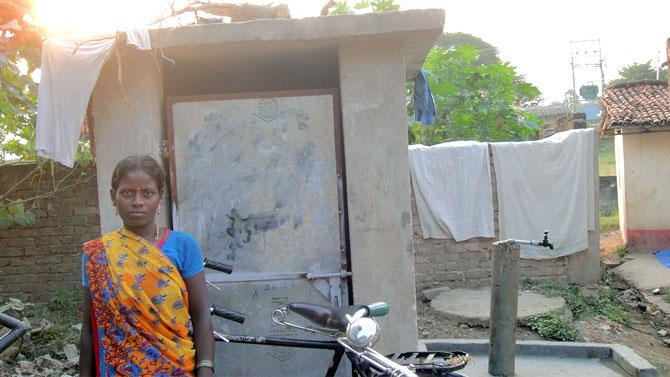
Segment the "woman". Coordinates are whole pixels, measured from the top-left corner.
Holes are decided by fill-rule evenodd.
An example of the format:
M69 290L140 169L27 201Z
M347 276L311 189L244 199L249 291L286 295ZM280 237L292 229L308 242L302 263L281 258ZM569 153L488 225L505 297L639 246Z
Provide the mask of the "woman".
M84 244L83 265L84 304L81 338L80 376L212 376L214 371L213 357L214 343L203 268L203 258L195 240L187 234L158 227L154 218L160 211L160 204L163 193L164 173L156 161L148 156L130 156L119 162L113 172L110 193L113 204L123 223L123 227Z

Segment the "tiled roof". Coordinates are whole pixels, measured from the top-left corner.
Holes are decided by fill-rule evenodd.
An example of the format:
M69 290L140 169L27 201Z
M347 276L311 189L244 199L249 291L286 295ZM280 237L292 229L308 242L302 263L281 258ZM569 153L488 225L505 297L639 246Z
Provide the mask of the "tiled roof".
M670 127L670 95L668 91L668 81L645 80L640 81L618 84L606 88L600 100L604 107L606 113L603 118L602 131L606 133L612 133L615 128L639 128L650 129L664 127Z

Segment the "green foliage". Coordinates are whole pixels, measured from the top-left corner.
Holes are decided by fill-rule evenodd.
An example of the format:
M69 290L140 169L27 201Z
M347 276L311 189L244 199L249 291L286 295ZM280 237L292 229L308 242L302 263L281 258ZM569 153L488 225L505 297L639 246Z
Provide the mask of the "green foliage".
M623 244L623 245L618 246L616 250L618 256L622 258L626 256L628 253L628 248L627 244Z
M529 322L529 327L546 339L557 341L575 341L579 339L579 332L572 322L569 321L557 312L549 312L551 313L533 317Z
M614 211L609 213L605 213L601 211L599 219L600 229L601 231L605 232L617 230L619 227L619 216L618 211Z
M558 312L553 311L546 314L535 316L530 319L529 324L530 328L546 339L558 341L575 341L579 339L579 330L575 327L573 323L569 321Z
M616 176L616 165L615 156L614 145L613 141L607 141L603 140L599 141L598 148L598 156L599 176Z
M0 230L6 229L16 224L24 226L27 225L34 224L35 220L35 215L31 211L27 211L23 201L20 200L9 202L6 207L0 207Z
M20 353L29 359L48 354L57 359L65 344L78 344L79 338L79 331L72 326L81 322L81 291L62 288L56 291L49 302L45 304L35 305L31 303L24 303L17 299L11 298L0 306L0 310L16 318L27 318L33 329L42 327L41 331L24 335L23 340L19 341Z
M647 61L646 63L633 63L622 68L618 72L621 77L610 81L608 85L609 85L642 80L655 80L657 77L657 70L651 66L651 61ZM661 70L659 75L661 80L666 80L668 76L667 67Z
M330 16L342 15L353 14L353 11L348 4L349 3L345 0L341 0L343 1L335 1L335 4L328 14Z
M477 37L470 34L457 32L458 33L444 33L439 36L435 42L435 46L446 50L450 50L462 45L471 45L477 47L479 51L479 55L474 64L479 65L481 64L486 65L500 62L500 59L498 55L498 49L494 46Z
M395 4L394 0L363 0L357 3L351 8L346 0L342 0L340 1L335 1L334 7L331 10L328 15L340 15L353 14L354 10L364 11L368 10L372 12L381 12L395 10L399 9L401 5Z
M51 327L31 337L30 342L23 345L22 352L29 360L43 355L48 354L52 357L58 357L58 353L62 352L64 346L68 344L79 344L80 332L73 328L71 323L54 323Z
M489 141L524 140L538 132L541 122L535 114L523 112L522 108L539 97L540 91L517 74L514 67L506 62L498 62L486 65L476 64L479 54L478 48L471 45L462 45L450 50L434 48L429 52L424 64L436 106L436 124L427 126L409 125L410 131L411 143L434 144L449 140L466 140ZM410 103L408 111L414 113Z
M58 321L68 320L78 315L79 311L80 302L82 298L81 290L77 290L62 288L58 288L52 295L49 301L45 305L40 307L43 315Z
M572 313L577 320L590 317L597 315L603 315L613 321L620 323L626 323L629 319L628 315L620 301L614 292L610 290L600 289L597 296L584 296L579 286L575 285L569 285L550 280L534 283L530 280L522 282L527 288L549 297L563 297Z
M21 51L17 51L0 57L0 159L6 160L10 157L35 160L35 122L37 110L37 86L33 81L30 75L36 68L33 58L25 58L30 55ZM27 74L21 74L19 67L21 65L27 66Z

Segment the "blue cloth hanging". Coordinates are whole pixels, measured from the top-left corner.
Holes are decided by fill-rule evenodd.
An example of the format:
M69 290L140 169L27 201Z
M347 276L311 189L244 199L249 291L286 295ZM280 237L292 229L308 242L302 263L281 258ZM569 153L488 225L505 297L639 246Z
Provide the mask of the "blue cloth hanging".
M670 250L658 250L655 254L657 260L666 267L670 268Z
M427 77L427 72L422 68L415 79L414 84L413 100L414 106L414 118L416 122L420 121L423 125L432 124L435 122L435 116L436 112L434 100L432 95Z

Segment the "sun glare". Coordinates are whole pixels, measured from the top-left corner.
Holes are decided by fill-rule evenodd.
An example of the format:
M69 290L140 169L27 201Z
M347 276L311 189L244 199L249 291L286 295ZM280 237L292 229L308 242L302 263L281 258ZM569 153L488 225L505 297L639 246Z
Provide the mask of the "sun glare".
M141 27L150 23L165 13L167 1L161 0L33 0L35 15L35 23L45 28L49 35L62 35L89 36L112 33L118 30Z

